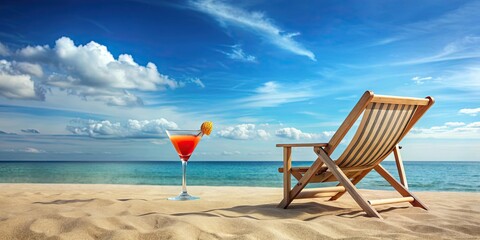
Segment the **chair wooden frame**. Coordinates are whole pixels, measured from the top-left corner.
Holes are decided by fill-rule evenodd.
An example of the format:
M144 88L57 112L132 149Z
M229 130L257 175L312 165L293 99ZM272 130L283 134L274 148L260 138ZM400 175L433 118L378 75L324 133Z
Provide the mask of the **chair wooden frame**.
M283 193L284 197L278 206L286 209L295 198L328 197L330 201L338 199L347 191L361 208L366 212L368 216L382 218L373 206L377 205L404 202L408 202L413 206L422 208L428 210L427 206L423 203L409 191L399 147L398 144L415 124L434 103L433 97L426 97L425 99L376 95L371 91L366 91L328 143L312 143L278 144L275 146L283 148L283 167L279 168L279 172L283 172L283 185L284 189ZM330 156L337 147L348 132L370 103L398 104L409 105L416 105L417 107L393 148L369 166L360 166L348 168L340 168ZM377 172L403 197L397 198L374 200L367 201L359 192L355 185L363 179L373 168ZM292 167L291 162L292 148L297 148L300 147L312 147L317 157L317 158L310 167ZM400 183L385 169L379 164L393 151L400 179ZM315 178L321 182L335 180L340 183L335 187L328 187L311 190L303 188ZM298 183L291 189L291 176L297 179Z

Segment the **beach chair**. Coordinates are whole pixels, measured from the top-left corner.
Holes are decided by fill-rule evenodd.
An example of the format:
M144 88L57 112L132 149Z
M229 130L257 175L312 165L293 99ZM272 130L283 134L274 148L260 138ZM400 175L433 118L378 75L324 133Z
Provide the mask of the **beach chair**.
M283 147L283 167L278 170L283 173L284 197L278 207L287 208L294 199L302 198L329 197L330 202L339 198L347 191L361 208L366 212L368 216L382 218L373 206L393 203L408 202L412 205L428 210L427 206L423 203L409 191L398 144L414 125L433 104L435 100L431 97L426 97L425 99L376 95L370 91L366 91L328 143L313 143L277 144L276 147ZM373 168L403 197L367 201L354 186L363 179ZM291 167L291 160L292 148L311 147L318 157L310 167ZM364 113L356 132L344 151L336 161L332 160L330 156L362 113ZM397 181L380 163L392 152L394 153L401 182ZM307 184L317 182L339 182L337 186L312 189L304 189ZM291 175L298 180L297 184L291 189Z

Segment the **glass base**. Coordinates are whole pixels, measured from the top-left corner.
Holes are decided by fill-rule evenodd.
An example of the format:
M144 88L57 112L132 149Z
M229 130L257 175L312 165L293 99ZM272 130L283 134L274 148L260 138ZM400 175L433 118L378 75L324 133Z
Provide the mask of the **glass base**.
M201 198L189 195L187 192L183 192L178 195L179 196L168 198L168 200L179 201L196 200Z

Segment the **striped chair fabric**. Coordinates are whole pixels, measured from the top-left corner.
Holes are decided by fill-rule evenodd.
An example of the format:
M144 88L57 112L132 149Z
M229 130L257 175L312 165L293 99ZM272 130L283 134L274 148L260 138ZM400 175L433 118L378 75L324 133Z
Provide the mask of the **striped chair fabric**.
M368 105L365 110L359 126L352 140L336 162L337 165L342 168L355 167L361 167L372 166L379 160L383 159L385 155L390 154L405 130L407 125L417 109L417 105L378 103L373 102Z

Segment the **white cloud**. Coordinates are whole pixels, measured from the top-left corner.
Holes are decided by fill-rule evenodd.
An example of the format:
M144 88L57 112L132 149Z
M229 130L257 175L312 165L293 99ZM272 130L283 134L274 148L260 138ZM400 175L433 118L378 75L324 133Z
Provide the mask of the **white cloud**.
M454 127L463 126L466 124L463 122L447 122L446 121L445 126L450 127Z
M183 87L190 83L192 83L201 88L205 88L205 84L198 78L188 78L190 79L183 80L178 82L178 87Z
M15 62L14 60L13 65L14 63L14 68L18 69L21 72L31 75L35 77L42 77L43 75L43 71L42 67L38 64L34 64L26 62Z
M478 10L480 6L480 1L470 1L456 8L437 17L429 18L425 21L420 21L405 25L398 26L398 35L384 39L373 44L370 46L383 45L403 40L425 38L425 34L431 36L434 34L440 34L444 37L444 32L454 32L461 30L464 32L475 32L478 28Z
M268 132L262 129L256 129L256 128L255 124L242 124L232 127L228 127L219 131L218 131L217 135L221 137L230 139L239 140L245 140L258 138L263 139L267 139L269 136Z
M25 74L14 68L15 64L6 60L0 60L0 96L11 99L19 99L40 100L44 100L44 91L40 87L36 86L30 75Z
M222 154L223 155L229 156L232 155L239 155L242 153L239 151L223 151Z
M416 76L414 77L410 80L415 81L416 84L419 85L423 84L426 81L434 79L431 76L425 77Z
M360 97L358 95L354 94L350 95L349 95L337 97L333 98L336 100L345 101L356 100Z
M314 139L329 140L330 137L333 136L334 132L330 131L325 131L321 133L317 134L318 133L307 133L301 131L301 130L291 127L293 128L282 128L275 131L275 135L278 137L292 139L296 140L305 139L309 140L310 139Z
M268 139L268 138L270 135L266 130L260 129L258 130L257 131L258 138L259 136L262 139Z
M444 74L439 77L435 79L435 87L440 89L443 93L438 93L434 96L444 101L453 102L480 102L480 66L473 64L469 64L467 65L463 64L458 68L450 70L445 70Z
M460 109L459 112L460 114L464 114L472 116L478 116L476 115L480 113L480 108L476 108L470 109L466 108L464 109Z
M407 135L407 137L412 138L428 138L451 139L480 139L480 122L474 122L466 124L459 122L448 122L441 126L435 126L428 128L414 128L411 130L411 134Z
M96 101L99 101L104 102L108 105L115 106L128 106L143 105L143 100L139 97L125 90L122 92L108 92L107 91L105 95L98 95L98 92L95 92L91 98ZM82 95L87 96L88 93L83 92Z
M30 147L24 147L26 148L14 149L0 149L0 152L10 152L27 153L32 153L36 154L41 153L46 153L46 151L41 149Z
M11 54L9 48L5 45L0 42L0 56L9 56Z
M0 134L7 135L18 135L15 133L11 133L3 131L0 130Z
M317 117L319 117L323 115L316 112L306 111L300 111L296 113L301 114L303 114L308 116Z
M198 86L202 88L205 88L205 84L203 84L202 80L201 80L198 78L193 78L189 80L191 81L191 82Z
M298 55L305 56L316 62L314 53L304 47L292 38L300 33L284 33L286 32L277 26L261 12L250 12L245 10L225 3L220 1L212 0L199 0L197 1L191 1L191 5L197 10L210 15L218 20L223 25L229 24L249 30L255 34L259 35L278 47Z
M221 52L223 53L229 58L233 60L244 62L250 62L255 63L257 62L256 57L252 55L246 54L240 46L241 45L236 45L232 46L231 52Z
M480 58L480 37L476 36L467 36L462 38L455 41L451 42L444 46L442 50L437 53L430 56L414 59L409 60L402 62L395 63L392 65L401 65L420 64L436 62L454 60L474 58Z
M478 94L478 91L480 91L480 67L476 66L467 66L444 77L446 87L452 87L457 88L463 90L467 90L473 91Z
M46 151L35 148L31 147L27 147L27 148L20 150L20 151L28 153L46 153L44 152Z
M11 75L4 73L0 73L0 95L6 98L15 99L38 99L38 98L35 92L35 88L33 82L28 75Z
M432 90L438 90L433 96L438 99L440 99L444 102L448 102L452 103L455 102L465 104L465 102L480 102L480 66L477 64L470 63L468 64L462 64L458 66L451 67L435 72L440 75L432 79L428 87Z
M26 133L30 133L37 134L41 133L37 130L35 129L21 129L21 132Z
M109 105L131 106L144 104L142 100L132 92L137 91L155 91L178 87L178 83L167 76L159 73L156 65L150 62L143 66L136 63L131 55L122 54L115 58L105 46L92 41L84 45L76 45L68 36L57 39L53 48L47 45L41 46L30 46L17 50L12 58L22 61L17 63L13 61L12 68L32 78L29 80L46 87L54 87L66 91L70 94L79 96L86 100L102 101ZM199 79L192 82L200 86L205 86ZM42 66L49 69L48 75L44 73Z
M311 88L307 87L303 87L299 84L295 84L294 86L284 86L274 81L269 81L254 90L254 95L237 100L240 105L239 106L250 108L251 107L273 107L281 105L287 103L295 102L299 102L307 100L315 96L311 91Z
M55 56L58 60L58 63L62 64L67 75L71 76L74 81L69 83L72 86L78 85L96 87L107 87L121 89L135 89L149 91L156 90L160 87L168 86L174 88L176 83L158 72L155 64L149 62L145 67L139 65L134 61L132 56L127 54L121 54L116 60L105 46L92 41L85 45L80 45L76 46L72 40L66 37L62 37L56 41L55 47L53 50Z
M17 50L16 55L20 57L22 59L27 59L30 61L50 61L51 48L47 45L43 45L43 46L38 45L36 46L28 46L24 48Z
M480 1L469 1L459 7L453 8L453 10L446 13L438 17L434 18L426 18L429 20L414 23L403 27L408 30L412 30L417 33L418 31L429 34L436 30L445 31L452 30L465 29L476 29L478 21L478 10L480 6Z
M177 129L178 127L176 123L167 120L163 118L150 120L129 120L125 123L115 122L111 122L108 120L99 121L93 120L85 120L81 119L72 121L72 125L67 125L67 130L74 134L81 135L85 135L94 138L157 138L166 137L165 130L170 129Z
M400 37L387 37L389 38L385 38L377 41L369 45L369 46L373 47L371 46L380 46L385 45L402 40L404 38Z
M163 145L171 142L167 139L154 139L156 140L152 140L151 143L157 145Z
M256 89L256 92L259 93L264 93L268 94L269 93L273 93L277 92L279 88L279 84L273 81L271 81L264 83L264 84Z

